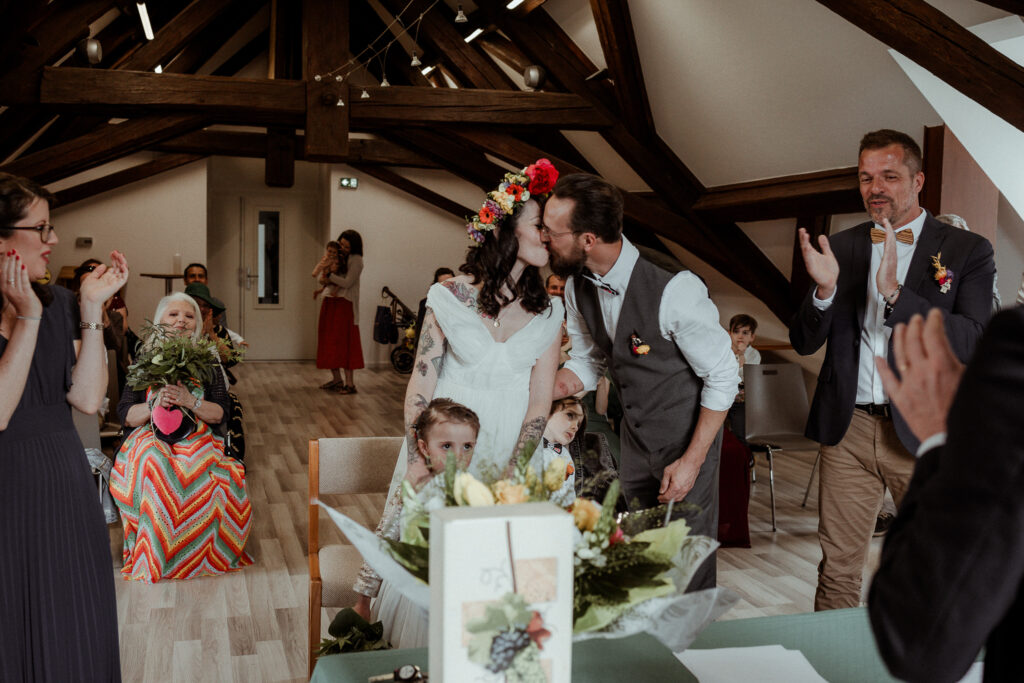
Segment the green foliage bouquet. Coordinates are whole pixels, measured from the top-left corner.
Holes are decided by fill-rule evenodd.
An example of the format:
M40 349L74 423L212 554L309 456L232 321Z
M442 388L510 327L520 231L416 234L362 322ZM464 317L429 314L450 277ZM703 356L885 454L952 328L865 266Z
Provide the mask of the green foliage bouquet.
M227 354L225 361L240 360L243 354L240 350L222 348L218 340L204 337L194 341L189 335L178 335L164 324L152 324L143 329L146 341L140 344L136 354L136 361L128 367L127 384L133 389L137 390L176 384L180 381L183 385L195 387L212 382L217 365L221 363L222 354Z

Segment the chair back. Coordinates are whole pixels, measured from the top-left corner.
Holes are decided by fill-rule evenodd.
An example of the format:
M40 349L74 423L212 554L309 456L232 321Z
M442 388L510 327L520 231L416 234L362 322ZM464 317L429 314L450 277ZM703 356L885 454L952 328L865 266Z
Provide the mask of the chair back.
M746 438L747 442L757 442L767 437L791 436L803 437L809 412L809 405L802 367L797 363L744 365Z
M326 438L318 440L317 457L319 462L318 485L319 494L349 494L386 493L389 487L398 455L403 441L403 437L360 437L356 438Z

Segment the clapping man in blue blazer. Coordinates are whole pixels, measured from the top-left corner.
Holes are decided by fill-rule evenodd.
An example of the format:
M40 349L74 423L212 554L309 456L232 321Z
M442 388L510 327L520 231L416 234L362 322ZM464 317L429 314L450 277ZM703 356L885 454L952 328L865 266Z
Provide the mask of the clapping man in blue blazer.
M918 204L924 181L920 148L908 135L888 129L866 134L860 143L858 169L860 192L871 220L830 237L819 236L819 252L803 229L799 233L801 251L813 284L790 326L790 340L796 352L808 356L827 344L805 435L822 444L819 497L819 541L823 552L814 604L816 610L857 606L860 602L863 564L886 486L890 489L898 506L906 490L914 467L918 441L898 412L891 407L873 357L891 358L892 326L935 308L943 309L945 329L955 354L964 361L970 356L990 314L994 266L992 245L983 237L939 223Z

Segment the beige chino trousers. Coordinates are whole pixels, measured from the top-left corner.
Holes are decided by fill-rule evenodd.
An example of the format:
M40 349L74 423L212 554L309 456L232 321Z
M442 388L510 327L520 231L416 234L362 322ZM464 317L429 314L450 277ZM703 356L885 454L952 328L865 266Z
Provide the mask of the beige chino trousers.
M916 460L901 443L890 418L870 415L856 408L847 432L837 445L821 447L819 490L819 537L822 553L814 607L815 611L858 606L860 602L863 567L886 486L898 507L909 484Z

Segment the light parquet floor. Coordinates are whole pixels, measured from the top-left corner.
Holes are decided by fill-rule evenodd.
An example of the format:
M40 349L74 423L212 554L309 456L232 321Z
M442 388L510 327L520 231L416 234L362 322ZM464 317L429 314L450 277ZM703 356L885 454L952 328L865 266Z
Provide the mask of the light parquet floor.
M255 518L248 546L255 564L231 575L149 585L123 580L119 574L122 534L119 527L111 526L111 548L118 601L123 677L126 682L301 681L306 679L308 571L307 566L307 441L315 437L401 435L402 407L406 378L389 369L357 372L358 395L340 395L316 389L329 376L311 363L246 363L234 370L240 381L234 388L245 408L247 484ZM757 482L753 485L750 509L752 549L723 549L719 554L719 583L737 592L742 598L725 619L810 611L812 605L819 552L816 539L816 494L813 490L806 510L799 507L814 453L785 454L776 457L777 534L771 532L766 466L760 457ZM327 501L372 528L376 524L384 496L353 496ZM341 538L322 514L321 535L327 542ZM872 567L880 543L873 542Z

